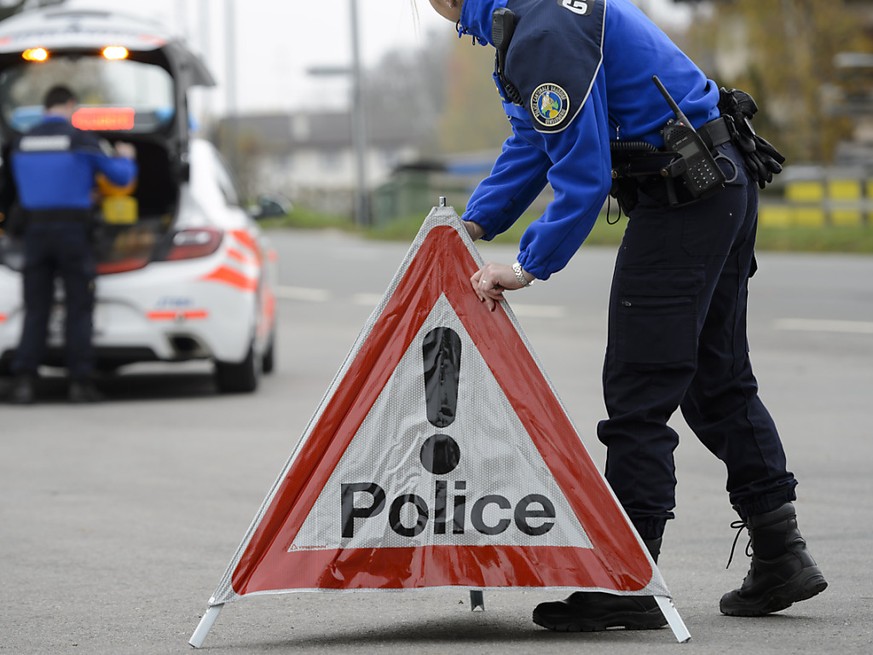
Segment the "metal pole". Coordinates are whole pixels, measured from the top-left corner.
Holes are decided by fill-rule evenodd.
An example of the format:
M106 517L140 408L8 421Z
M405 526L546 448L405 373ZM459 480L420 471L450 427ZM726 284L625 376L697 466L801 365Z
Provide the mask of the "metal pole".
M685 643L691 639L691 635L674 605L672 599L662 596L654 596L656 602L678 642Z
M236 114L236 109L237 91L236 86L237 82L236 67L236 29L235 4L234 0L225 0L225 52L226 80L225 84L226 90L226 107L228 115L232 116Z
M209 10L210 0L200 0L199 5L199 32L201 52L205 61L211 61L211 22Z
M225 82L226 100L226 109L225 113L227 122L228 146L227 154L232 171L235 176L239 176L238 165L238 146L237 109L236 42L236 29L235 4L234 0L225 0L224 6L225 12L225 56L226 78Z
M362 68L361 63L359 25L357 7L357 0L350 0L352 59L352 128L355 152L356 172L356 223L360 226L364 226L370 223L368 200L366 154L366 119L363 95Z
M178 30L183 39L187 40L189 36L188 32L187 9L186 4L180 0L176 0L175 6L176 22L178 26Z
M199 649L202 645L215 622L223 607L223 604L219 604L208 607L197 627L189 640L189 644L193 647Z

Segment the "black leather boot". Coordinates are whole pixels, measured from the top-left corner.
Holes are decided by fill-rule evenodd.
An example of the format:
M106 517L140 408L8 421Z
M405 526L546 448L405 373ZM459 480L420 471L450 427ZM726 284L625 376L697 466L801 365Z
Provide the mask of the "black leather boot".
M71 380L68 392L68 397L70 402L79 404L84 403L92 403L104 400L104 396L99 392L90 379L78 379L76 380Z
M541 603L533 611L533 622L550 630L562 632L593 632L619 627L631 630L652 629L660 628L668 624L652 596L623 596L600 592L575 592L564 600ZM644 541L653 559L657 562L662 539Z
M20 405L33 403L35 398L35 393L34 389L35 381L35 376L32 374L18 374L14 380L9 399L11 403Z
M747 524L751 540L752 554L751 567L741 587L724 595L720 602L721 613L733 616L760 616L786 609L794 603L811 598L825 589L828 584L806 547L806 543L798 529L794 507L791 503L787 503L773 511L749 517Z

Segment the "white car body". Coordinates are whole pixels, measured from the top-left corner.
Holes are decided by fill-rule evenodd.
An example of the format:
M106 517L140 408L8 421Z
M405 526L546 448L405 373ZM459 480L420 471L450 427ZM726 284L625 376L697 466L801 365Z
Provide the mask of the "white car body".
M72 54L70 67L101 45L126 45L136 66L149 68L156 56L167 56L162 70L172 77L172 110L163 110L160 120L143 110L148 121L161 121L160 128L99 133L107 139L127 141L137 146L142 190L138 197L140 208L152 205L146 189L161 188L161 210L145 210L136 223L104 227L102 257L98 265L93 340L98 370L113 370L126 364L147 361L175 362L202 358L214 361L218 388L223 391L254 391L261 372L272 370L276 323L276 256L255 220L243 209L222 160L210 142L190 136L185 93L190 86L212 83L208 73L184 45L150 26L114 13L48 9L23 14L0 23L0 113L6 84L13 89L17 78L3 71L23 66L14 56L27 48L44 47L61 54ZM11 234L0 234L0 367L7 369L21 334L24 316L21 273L21 245ZM59 292L50 326L49 347L44 365L63 366L63 306ZM15 130L12 110L0 117L5 141ZM137 47L143 54L137 63Z

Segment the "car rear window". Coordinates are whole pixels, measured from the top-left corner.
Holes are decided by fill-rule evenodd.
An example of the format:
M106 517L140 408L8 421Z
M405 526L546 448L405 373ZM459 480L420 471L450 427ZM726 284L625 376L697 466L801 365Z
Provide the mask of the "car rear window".
M81 129L137 133L155 132L165 126L173 118L173 81L168 72L159 66L128 59L118 60L107 60L99 56L75 55L56 55L43 62L23 62L0 73L0 108L5 122L19 132L25 131L40 120L42 113L42 100L48 89L57 84L65 84L78 95L80 106L72 122Z

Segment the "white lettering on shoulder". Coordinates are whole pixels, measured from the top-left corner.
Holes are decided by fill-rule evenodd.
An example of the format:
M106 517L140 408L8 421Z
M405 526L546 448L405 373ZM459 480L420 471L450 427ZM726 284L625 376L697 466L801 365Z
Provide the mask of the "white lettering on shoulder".
M33 135L26 136L21 139L19 147L21 151L26 152L66 151L71 150L71 139L69 135Z
M586 0L560 0L560 4L565 8L572 12L583 16L588 15L591 11L591 2Z

